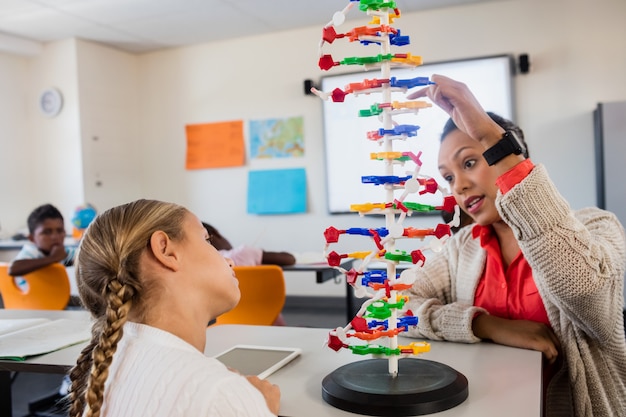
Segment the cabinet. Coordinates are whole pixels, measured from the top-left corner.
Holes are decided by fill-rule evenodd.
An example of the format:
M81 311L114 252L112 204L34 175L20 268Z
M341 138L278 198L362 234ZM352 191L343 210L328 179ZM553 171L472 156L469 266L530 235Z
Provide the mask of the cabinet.
M597 191L597 206L616 214L622 224L626 227L626 101L616 102L599 103L594 113L595 142ZM626 285L624 292L626 299Z

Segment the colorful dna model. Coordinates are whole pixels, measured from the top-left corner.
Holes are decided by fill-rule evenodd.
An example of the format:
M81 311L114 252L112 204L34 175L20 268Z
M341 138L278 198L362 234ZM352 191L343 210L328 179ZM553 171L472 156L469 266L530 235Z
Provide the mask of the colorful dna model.
M384 175L366 175L361 177L361 182L385 189L385 201L352 204L350 210L361 215L384 215L386 226L378 228L352 228L341 230L330 226L324 233L326 244L324 252L329 265L341 270L358 298L367 298L354 318L347 326L331 331L327 344L334 350L345 348L356 354L387 358L389 375L398 375L398 359L418 355L431 349L427 342L415 342L404 346L398 345L398 335L417 325L418 318L405 308L406 297L400 295L400 291L410 288L415 276L409 268L398 274L397 266L404 261L419 267L426 261L425 250L439 251L447 238L451 235L450 224L438 224L434 229L419 229L403 226L405 219L413 214L443 210L457 214L451 225L458 221L459 210L453 197L431 177L421 174L421 152L394 151L394 142L411 140L416 137L420 126L399 123L394 120L397 116L409 114L415 116L422 110L431 106L429 102L392 100L392 93L406 93L409 89L431 84L428 77L398 79L390 74L393 67L415 67L422 64L421 57L407 53L392 53L390 48L410 45L409 37L390 25L401 15L394 1L362 0L352 1L341 11L335 13L331 21L324 27L319 47L319 67L324 70L343 65L361 65L367 70L379 70L380 77L368 79L326 92L311 88L312 92L322 99L342 103L352 95L377 93L382 97L381 101L359 111L358 117L377 117L381 128L363 133L365 140L377 142L382 149L378 152L371 153L370 158L384 164ZM324 52L324 47L340 39L378 47L379 53L369 56L349 57L338 60ZM338 242L342 235L359 235L371 239L372 249L341 254L331 250L331 245ZM357 5L360 10L372 18L368 25L353 28L341 34L337 28L345 22L346 14ZM409 201L413 195L417 198L426 193L441 193L443 202L438 206L421 204L417 201ZM423 242L422 246L407 252L396 248L396 242L401 239L417 239ZM340 265L344 258L362 259L358 267L345 270ZM385 269L368 270L372 261L385 264ZM395 169L404 169L403 175L396 175ZM406 171L406 164L414 164L413 169Z

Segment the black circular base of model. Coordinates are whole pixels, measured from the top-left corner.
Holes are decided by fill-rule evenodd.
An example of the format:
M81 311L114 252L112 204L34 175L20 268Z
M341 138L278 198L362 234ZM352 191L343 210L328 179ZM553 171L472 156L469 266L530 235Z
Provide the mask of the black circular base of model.
M418 359L399 359L397 376L393 377L388 373L388 359L370 359L344 365L327 375L322 382L322 396L325 401L336 408L360 414L376 416L409 416L431 414L452 408L463 402L468 396L468 382L465 376L448 366L437 362Z

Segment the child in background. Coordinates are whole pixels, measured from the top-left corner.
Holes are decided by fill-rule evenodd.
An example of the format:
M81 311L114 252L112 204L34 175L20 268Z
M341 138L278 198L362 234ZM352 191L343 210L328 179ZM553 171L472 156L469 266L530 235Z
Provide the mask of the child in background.
M174 204L148 200L140 200L113 208L96 217L83 236L77 260L77 280L82 302L91 313L94 320L91 340L81 353L71 373L72 383L70 416L134 417L139 416L165 417L170 416L274 416L279 412L280 392L278 387L255 376L243 376L229 369L216 359L204 355L207 323L219 315L233 308L239 302L240 292L230 263L209 243L209 235L197 217L183 207Z
M203 222L203 225L209 234L213 246L225 257L233 260L235 266L252 266L264 264L269 264L281 266L288 266L296 263L296 259L291 253L285 252L268 252L256 247L243 245L233 248L229 241L221 235L217 229L207 223Z
M63 216L57 208L50 204L44 204L33 210L28 217L27 222L29 232L28 241L23 247L9 266L8 273L15 277L16 283L23 291L27 291L27 283L20 277L59 261L68 267L73 264L76 248L63 246L66 234Z
M209 234L209 238L211 243L224 257L232 260L235 266L254 266L264 264L268 264L282 266L292 265L296 263L296 259L291 253L285 252L268 252L256 247L243 245L233 248L229 241L220 234L217 229L203 221L203 225ZM280 314L272 325L279 326L285 326L286 322L282 314Z

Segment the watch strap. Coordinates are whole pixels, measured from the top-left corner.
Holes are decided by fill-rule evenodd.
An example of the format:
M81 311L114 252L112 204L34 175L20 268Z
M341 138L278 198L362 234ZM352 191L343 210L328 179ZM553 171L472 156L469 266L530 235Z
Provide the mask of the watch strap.
M522 153L520 148L516 139L510 136L515 134L507 130L498 142L483 153L483 156L490 167L495 164L501 160L505 157L512 154L516 154L518 155Z

